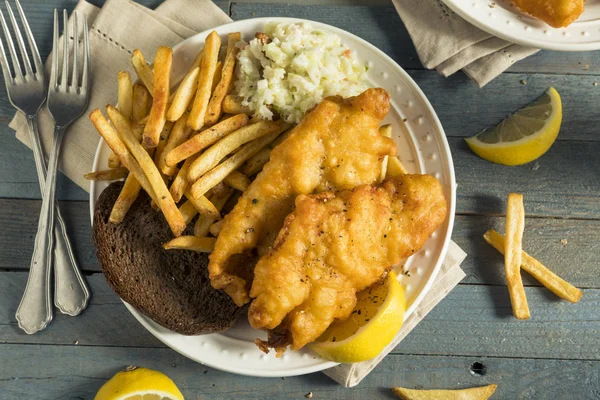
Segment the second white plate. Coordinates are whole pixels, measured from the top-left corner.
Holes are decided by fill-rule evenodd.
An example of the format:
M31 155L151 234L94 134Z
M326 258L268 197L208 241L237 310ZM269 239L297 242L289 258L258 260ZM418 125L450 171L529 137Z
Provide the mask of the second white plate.
M479 28L493 35L511 42L527 46L550 50L565 51L590 51L600 49L600 0L588 0L585 4L585 10L581 16L567 28L553 28L541 21L528 16L517 9L507 0L443 0L446 5L463 18Z

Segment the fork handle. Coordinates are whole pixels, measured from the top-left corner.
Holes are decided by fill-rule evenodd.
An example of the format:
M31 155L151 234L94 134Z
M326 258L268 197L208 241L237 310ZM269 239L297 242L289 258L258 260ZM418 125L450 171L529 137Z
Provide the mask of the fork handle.
M75 316L85 309L90 296L89 291L78 266L67 234L66 225L60 211L60 208L57 202L55 210L54 241L55 241L54 252L54 305L64 314ZM46 178L46 165L41 144L36 116L28 116L29 129L31 138L39 184L42 193L44 189L44 182Z

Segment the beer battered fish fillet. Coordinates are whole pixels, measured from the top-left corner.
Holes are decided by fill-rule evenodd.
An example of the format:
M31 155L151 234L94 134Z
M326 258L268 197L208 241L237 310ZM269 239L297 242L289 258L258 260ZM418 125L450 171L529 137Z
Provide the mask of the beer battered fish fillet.
M253 268L259 256L267 254L283 224L285 218L292 210L296 195L333 190L349 189L362 184L371 184L377 181L383 156L396 154L397 148L392 140L379 134L378 129L382 120L389 111L389 95L384 89L369 89L358 96L347 99L336 97L327 98L308 113L287 139L273 150L269 161L241 197L235 207L225 218L208 266L211 283L215 289L223 289L239 307L250 301L248 294L253 277Z
M549 25L555 28L566 27L576 20L580 16L584 10L584 0L514 0L515 5L524 12L547 23Z
M351 190L297 196L295 210L287 217L270 253L262 257L257 264L250 295L253 299L249 309L249 321L254 328L269 330L269 342L256 341L263 350L273 346L280 355L290 345L291 349L296 350L315 340L337 319L346 319L356 306L356 293L374 284L394 265L419 250L428 238L446 218L447 206L439 181L430 175L403 175L385 180L379 185L364 185Z

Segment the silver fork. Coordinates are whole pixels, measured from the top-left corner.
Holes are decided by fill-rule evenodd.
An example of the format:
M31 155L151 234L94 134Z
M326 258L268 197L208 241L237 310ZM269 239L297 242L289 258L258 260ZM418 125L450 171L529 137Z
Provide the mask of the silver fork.
M40 188L43 192L46 170L46 166L39 135L37 123L37 113L46 99L46 87L42 62L32 33L19 1L15 0L29 46L31 56L27 51L17 23L9 3L6 5L25 68L25 75L15 51L14 43L3 14L0 9L0 19L12 61L14 76L11 72L4 48L0 40L0 61L10 102L26 116L31 140ZM61 290L67 295L55 295L55 305L64 313L77 316L85 307L89 296L89 292L76 264L71 245L68 238L64 221L57 206L56 211L56 220L54 257L56 282L56 286L72 288L68 291ZM47 262L31 265L26 289L16 314L19 325L25 332L31 334L44 328L52 318L52 311L50 301L50 255ZM30 58L34 61L35 73L32 68Z

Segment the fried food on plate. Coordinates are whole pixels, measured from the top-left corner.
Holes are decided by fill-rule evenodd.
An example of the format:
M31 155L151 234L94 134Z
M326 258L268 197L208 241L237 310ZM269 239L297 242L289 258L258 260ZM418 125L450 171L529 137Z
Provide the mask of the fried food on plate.
M404 400L487 400L495 391L498 385L492 384L485 386L465 389L453 390L422 390L402 388L403 387L392 388L393 393L401 399Z
M555 28L565 27L569 25L579 17L584 10L584 0L514 0L514 4L522 11L532 16L545 22L549 25Z
M415 253L444 220L448 210L440 182L430 175L403 175L385 180L379 185L363 185L351 190L336 192L330 191L313 195L299 195L295 202L295 209L287 218L270 252L259 260L254 271L254 279L250 295L253 299L249 311L249 321L253 328L269 330L268 346L274 347L279 355L289 346L294 351L315 340L337 319L345 320L355 308L358 292L374 284L395 264ZM219 238L225 233L224 226Z
M326 99L313 109L281 144L271 152L270 159L230 213L226 216L214 250L210 257L209 271L212 285L216 288L225 290L239 306L250 301L248 294L252 279L252 270L257 258L268 252L283 224L285 218L292 210L296 195L331 190L350 189L362 184L371 184L378 181L382 156L395 154L397 149L393 140L379 134L379 125L389 110L389 95L384 89L368 89L360 95L346 100L336 96Z

